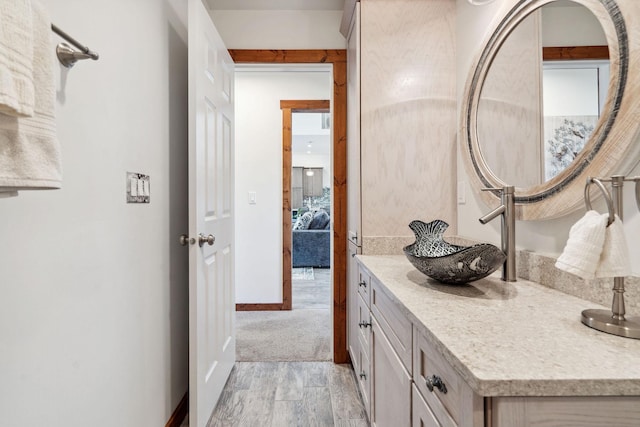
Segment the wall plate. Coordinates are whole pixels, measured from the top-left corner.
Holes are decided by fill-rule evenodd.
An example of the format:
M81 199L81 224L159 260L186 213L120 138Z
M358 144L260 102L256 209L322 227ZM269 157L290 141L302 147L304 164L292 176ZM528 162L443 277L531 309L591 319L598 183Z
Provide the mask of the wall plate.
M150 203L150 176L139 173L126 172L126 191L127 203Z

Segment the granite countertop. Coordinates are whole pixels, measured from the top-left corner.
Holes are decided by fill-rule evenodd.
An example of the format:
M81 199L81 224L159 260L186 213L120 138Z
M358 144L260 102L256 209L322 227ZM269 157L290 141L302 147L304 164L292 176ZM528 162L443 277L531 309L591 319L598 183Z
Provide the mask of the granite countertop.
M640 340L620 337L594 330L582 324L580 318L582 310L592 308L607 308L525 280L514 282L501 282L498 273L484 279L461 286L442 285L417 271L404 256L376 256L358 255L358 259L370 273L384 285L383 291L400 306L415 325L454 368L476 393L483 396L535 396L640 395Z

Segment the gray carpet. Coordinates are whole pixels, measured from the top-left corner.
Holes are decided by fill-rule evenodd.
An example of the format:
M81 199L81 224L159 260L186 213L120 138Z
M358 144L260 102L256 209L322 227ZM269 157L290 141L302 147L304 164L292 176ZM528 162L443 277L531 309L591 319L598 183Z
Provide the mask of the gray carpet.
M248 311L236 313L236 353L237 361L253 362L258 361L331 361L331 328L330 309L297 309L290 311Z
M299 268L292 271L292 311L268 311L236 312L236 352L237 360L247 362L274 361L331 361L331 269Z

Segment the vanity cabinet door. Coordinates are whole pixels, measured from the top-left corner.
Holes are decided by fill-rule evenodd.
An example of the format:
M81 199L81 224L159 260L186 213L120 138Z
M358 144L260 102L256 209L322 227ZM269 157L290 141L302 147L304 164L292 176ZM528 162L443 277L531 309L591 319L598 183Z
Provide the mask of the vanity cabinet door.
M359 369L355 371L363 403L368 417L371 418L371 408L372 386L372 376L370 359L370 353L368 347L364 345L361 341L358 350L358 361Z
M405 369L402 362L396 353L374 317L372 316L371 342L372 352L372 379L373 383L372 398L372 405L370 419L372 426L385 427L393 426L400 427L411 425L411 377Z
M357 311L358 313L358 301L359 297L358 290L358 264L355 256L359 250L356 245L349 243L347 249L347 303L348 307L347 312L347 344L349 353L355 372L358 373L360 367L358 363L358 337L359 331Z

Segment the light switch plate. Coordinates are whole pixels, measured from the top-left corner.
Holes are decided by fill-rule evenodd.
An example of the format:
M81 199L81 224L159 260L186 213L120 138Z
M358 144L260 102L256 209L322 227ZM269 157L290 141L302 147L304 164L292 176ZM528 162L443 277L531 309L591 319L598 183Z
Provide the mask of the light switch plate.
M127 203L150 203L150 179L149 175L138 173L126 172L126 195Z
M248 192L248 200L249 204L255 205L256 203L256 192L252 191L250 192Z
M457 200L458 204L465 204L466 202L466 183L465 181L461 181L459 182L458 183L457 196Z

